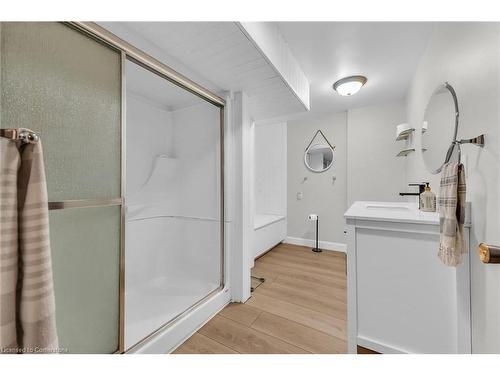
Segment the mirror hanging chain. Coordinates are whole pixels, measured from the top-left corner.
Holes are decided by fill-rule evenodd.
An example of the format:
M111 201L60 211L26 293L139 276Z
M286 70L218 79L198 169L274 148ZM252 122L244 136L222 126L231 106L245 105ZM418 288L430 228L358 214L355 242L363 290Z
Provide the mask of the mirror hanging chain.
M312 144L314 140L318 134L319 133L325 140L329 146L332 150L333 151L335 150L335 146L332 145L328 140L324 134L320 129L318 129L305 149L306 152Z

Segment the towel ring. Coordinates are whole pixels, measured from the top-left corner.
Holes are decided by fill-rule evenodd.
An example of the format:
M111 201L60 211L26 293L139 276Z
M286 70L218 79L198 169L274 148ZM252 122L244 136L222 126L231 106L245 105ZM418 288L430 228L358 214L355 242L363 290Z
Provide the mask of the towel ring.
M475 145L479 147L484 147L485 141L485 135L483 134L473 138L457 140L459 124L459 115L460 115L458 103L458 99L455 91L452 85L446 82L441 86L437 88L443 88L447 89L450 93L453 99L455 110L455 126L453 138L451 144L446 153L445 159L441 166L431 174L439 174L446 163L447 165L450 161L456 146L458 153L458 163L462 162L461 161L461 145L469 143Z

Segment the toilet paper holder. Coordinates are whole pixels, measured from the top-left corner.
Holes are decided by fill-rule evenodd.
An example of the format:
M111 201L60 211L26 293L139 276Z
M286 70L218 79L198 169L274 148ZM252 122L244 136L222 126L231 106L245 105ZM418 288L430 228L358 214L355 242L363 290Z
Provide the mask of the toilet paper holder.
M319 247L319 216L316 214L310 214L309 213L308 218L311 221L315 221L316 223L316 230L315 247L313 248L312 249L313 252L322 252L322 251Z

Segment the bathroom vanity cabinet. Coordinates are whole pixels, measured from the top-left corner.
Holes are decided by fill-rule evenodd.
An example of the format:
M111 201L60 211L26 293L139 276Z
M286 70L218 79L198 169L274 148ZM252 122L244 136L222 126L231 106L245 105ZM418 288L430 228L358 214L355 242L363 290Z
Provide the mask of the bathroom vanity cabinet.
M439 217L437 213L420 212L415 204L407 203L358 202L349 208L345 215L347 226L348 298L348 347L350 353L356 353L358 345L382 353L471 353L470 294L470 267L468 250L462 265L456 268L445 266L438 257L439 235ZM466 224L464 229L465 243L469 245L470 215L470 205L466 211Z

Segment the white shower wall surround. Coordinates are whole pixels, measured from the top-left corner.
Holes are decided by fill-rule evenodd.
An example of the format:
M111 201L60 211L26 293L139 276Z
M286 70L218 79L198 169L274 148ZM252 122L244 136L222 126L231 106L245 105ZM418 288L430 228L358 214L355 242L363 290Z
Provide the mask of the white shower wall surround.
M129 84L127 100L127 157L125 287L125 350L129 349L212 292L219 288L221 279L220 196L220 161L219 130L220 116L218 108L197 98L188 104L181 107L172 108L135 93Z
M284 240L286 236L286 225L287 203L286 190L287 181L286 177L287 171L287 126L286 122L272 124L254 125L254 156L253 160L254 188L253 236L253 256L257 257Z
M127 266L126 282L125 329L125 349L128 349L171 320L214 290L219 286L219 276L217 251L219 247L218 222L195 221L190 223L190 219L162 217L154 217L141 220L129 219L126 225L127 235L126 245L129 250L126 256ZM199 249L214 249L213 252L203 252Z
M126 178L128 201L130 205L136 200L141 201L141 191L152 174L156 159L163 156L173 158L173 137L174 131L173 127L172 114L167 108L160 105L139 95L129 91L127 95L127 137L135 142L128 142L126 152L127 173Z

